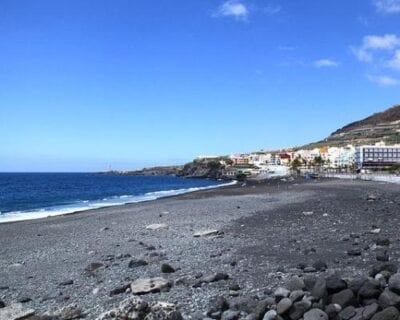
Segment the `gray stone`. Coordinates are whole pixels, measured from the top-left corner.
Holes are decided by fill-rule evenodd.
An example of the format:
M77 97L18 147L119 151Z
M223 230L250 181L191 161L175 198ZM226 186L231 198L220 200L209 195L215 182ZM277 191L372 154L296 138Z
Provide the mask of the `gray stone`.
M321 260L318 260L312 264L312 267L316 269L318 271L325 271L328 267L326 263L327 262L325 262Z
M303 301L295 302L292 307L289 311L289 316L291 320L297 320L301 318L304 314L304 313L310 309L312 305L311 301L307 300L301 300Z
M90 263L85 269L85 271L86 271L90 273L94 272L104 266L104 264L99 262L92 262L94 263Z
M389 289L394 292L400 294L400 273L396 273L390 277L388 285L389 285Z
M349 287L356 295L358 292L366 281L368 280L368 277L364 276L360 276L355 278L350 281Z
M327 292L326 281L323 277L319 277L321 278L318 278L311 292L312 296L319 300L319 299L323 298L327 296Z
M398 269L396 264L392 263L382 263L375 265L370 272L370 276L374 277L377 273L381 273L382 271L386 271L390 273L390 274L394 274L396 273Z
M145 266L148 265L148 262L144 260L140 259L138 260L133 259L129 261L128 266L130 268L136 268L141 266Z
M398 308L400 307L400 296L394 292L388 289L385 289L381 294L379 297L379 305L384 309L391 306L394 306Z
M287 286L288 290L293 291L298 290L302 290L305 288L305 284L303 280L299 277L298 276L294 276L288 281Z
M5 307L5 303L1 300L0 301L0 308L4 308Z
M282 287L278 287L274 292L275 299L276 298L284 298L289 296L290 292L288 289Z
M240 315L240 311L232 310L227 310L224 312L223 313L221 317L221 320L238 320Z
M165 228L168 226L164 223L159 223L161 224L151 224L147 226L146 225L146 229L151 230L156 230Z
M245 320L257 320L256 316L254 315L256 314L250 313L252 314L248 314L245 318Z
M293 304L291 299L287 298L283 298L282 301L281 299L277 305L277 313L280 315L284 314L291 308L292 304Z
M276 319L277 315L277 312L274 310L268 310L270 311L266 312L263 318L263 320L272 320Z
M309 291L311 291L313 288L317 280L316 276L314 275L306 275L303 279L303 280L305 284L305 289Z
M331 275L326 278L326 285L328 293L331 294L339 292L347 288L347 283L337 275L335 274Z
M290 293L289 298L293 301L291 302L296 302L301 300L304 296L307 293L301 290L295 290Z
M398 320L399 316L399 311L394 307L389 307L377 313L370 319L375 320Z
M368 279L368 280L364 282L364 283L358 292L359 297L362 299L371 299L378 298L381 292L380 290L380 286L379 282L373 279Z
M306 320L328 320L328 315L323 311L319 309L311 309L304 314L303 319Z
M347 254L350 256L361 256L362 252L361 249L357 248L353 249L351 249L347 251Z
M218 236L223 234L223 232L219 230L213 229L208 229L210 230L205 230L196 232L193 236L196 237L203 237Z
M329 304L325 309L325 313L327 314L329 319L333 319L336 318L337 314L342 310L341 306L336 304Z
M378 310L379 306L377 303L373 303L364 307L362 313L362 320L370 320L373 316Z
M138 279L132 283L131 283L130 287L133 294L137 294L138 295L150 293L159 292L162 290L168 290L172 285L171 281L165 279L160 277L156 277L154 278L142 278Z
M161 266L161 272L164 273L174 273L175 271L175 269L170 265L166 263L163 263Z
M209 305L209 310L207 313L207 315L209 315L215 312L222 311L222 312L228 309L229 309L229 305L227 301L224 297L220 296L216 296L211 299Z
M352 290L350 289L346 289L332 295L331 299L331 303L340 305L343 308L355 304L356 302L355 296Z
M275 301L273 300L272 302L270 299L267 299L259 301L255 308L254 312L253 312L256 318L256 320L260 320L262 319L269 308Z
M348 320L352 318L352 317L356 315L356 311L354 307L353 306L349 306L340 311L338 315L340 319L344 320Z
M0 320L17 320L25 318L34 314L36 310L32 309L24 308L24 306L20 303L15 303L10 305L3 308L0 308Z

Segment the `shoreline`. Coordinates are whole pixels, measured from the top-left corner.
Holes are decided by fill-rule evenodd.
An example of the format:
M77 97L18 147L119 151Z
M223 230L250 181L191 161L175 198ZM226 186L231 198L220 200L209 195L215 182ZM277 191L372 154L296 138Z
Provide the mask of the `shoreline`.
M152 277L162 277L174 283L170 290L144 295L145 300L165 301L178 304L187 319L197 311L207 311L211 299L217 295L238 302L251 298L261 301L269 292L295 275L303 276L304 272L299 266L311 266L320 260L327 264L327 272L338 272L345 277L363 273L376 263L376 253L373 244L376 238L391 238L390 255L392 262L400 258L400 243L395 237L400 221L397 212L400 205L400 193L397 185L358 181L322 179L318 180L272 181L266 183L243 186L239 185L196 192L145 202L85 211L77 214L51 217L43 221L34 220L0 224L0 299L7 304L24 300L23 306L35 309L37 314L58 309L75 303L87 313L86 319L95 319L100 313L116 306L131 294L116 290L137 279ZM194 286L200 274L206 276L225 271L230 279ZM194 237L194 233L212 229L220 231L217 237ZM163 273L160 268L163 263L168 263L176 270L172 273ZM362 248L361 256L348 256L347 251L356 248ZM230 296L229 287L239 285L238 297ZM146 265L131 268L131 261L145 260ZM86 271L93 264L99 264L99 268L90 272ZM325 274L325 271L312 271L311 275ZM373 228L379 228L379 234L370 233Z
M146 193L142 195L130 196L126 196L132 198L132 201L116 203L109 203L90 208L91 207L83 207L80 209L71 209L72 211L59 212L55 211L51 214L51 209L61 208L66 208L66 206L57 206L37 209L30 211L23 211L5 212L2 218L0 214L0 224L9 223L14 223L23 221L38 220L46 219L51 217L62 216L81 213L83 212L112 207L115 207L138 203L154 201L165 198L174 197L185 194L207 190L232 186L236 185L238 181L235 180L220 184L201 187L194 187L185 189L167 190L162 190ZM120 196L113 196L109 199L118 198L123 199ZM11 219L7 220L7 215L11 215ZM81 202L84 203L88 203L89 199ZM74 206L77 203L73 203L68 206ZM18 215L22 215L22 217L18 219ZM96 202L101 200L92 200ZM37 214L37 217L32 215ZM50 209L47 212L46 209Z

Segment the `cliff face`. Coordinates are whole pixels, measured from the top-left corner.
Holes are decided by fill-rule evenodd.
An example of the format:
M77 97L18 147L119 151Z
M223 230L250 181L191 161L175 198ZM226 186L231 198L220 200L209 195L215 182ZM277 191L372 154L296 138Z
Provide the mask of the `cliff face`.
M120 172L113 172L109 174L135 175L174 175L183 177L194 178L206 178L217 179L222 177L222 172L223 166L217 161L205 162L193 161L182 166L178 166L156 167L146 168L139 170Z
M223 166L219 162L215 161L207 162L197 162L195 161L184 165L183 169L176 175L181 176L195 178L207 178L216 179L221 178Z
M387 143L400 143L400 105L397 105L383 112L377 113L364 119L349 124L337 130L324 140L307 145L306 147L313 147L325 145L334 146L341 146L349 144L353 144L357 145L364 144L372 144L376 142L383 141Z

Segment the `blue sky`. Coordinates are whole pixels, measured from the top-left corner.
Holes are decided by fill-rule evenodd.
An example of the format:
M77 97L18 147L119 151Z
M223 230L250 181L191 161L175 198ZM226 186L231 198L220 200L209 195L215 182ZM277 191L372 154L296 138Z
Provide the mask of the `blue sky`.
M225 154L298 145L323 138L339 127L400 102L400 0L349 0L331 1L299 0L240 0L236 1L188 0L1 0L0 8L0 171L93 171L105 169L110 164L115 168L122 169L163 164L182 163L200 154Z

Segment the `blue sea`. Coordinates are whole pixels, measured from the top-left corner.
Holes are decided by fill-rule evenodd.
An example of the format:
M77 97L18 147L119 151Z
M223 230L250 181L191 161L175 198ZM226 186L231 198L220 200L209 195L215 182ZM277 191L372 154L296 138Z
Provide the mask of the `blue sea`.
M214 188L227 184L226 182L203 179L191 179L172 176L145 176L123 175L108 175L92 173L0 173L0 223L4 222L40 218L96 208L153 200L163 197L181 194L204 189Z

